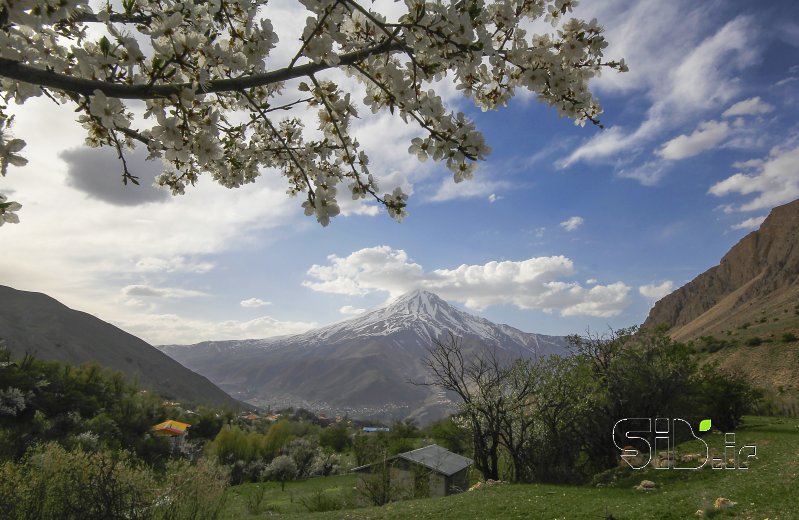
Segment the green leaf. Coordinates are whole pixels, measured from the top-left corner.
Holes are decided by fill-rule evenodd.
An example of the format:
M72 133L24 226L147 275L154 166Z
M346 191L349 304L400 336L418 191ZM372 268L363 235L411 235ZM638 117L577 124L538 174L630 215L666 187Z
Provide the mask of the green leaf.
M699 429L699 431L702 432L709 431L711 427L711 419L705 419L700 422Z
M100 39L99 43L99 47L101 51L104 56L108 56L108 55L110 51L110 42L105 35Z

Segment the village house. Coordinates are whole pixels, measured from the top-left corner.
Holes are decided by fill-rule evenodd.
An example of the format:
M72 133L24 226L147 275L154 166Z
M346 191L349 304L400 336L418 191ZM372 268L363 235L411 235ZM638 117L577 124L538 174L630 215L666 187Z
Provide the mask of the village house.
M389 457L385 462L389 467L391 482L418 490L421 478L429 485L429 496L434 497L444 496L461 492L467 490L469 486L469 469L474 462L470 459L454 453L435 444ZM354 468L353 472L366 473L371 473L378 469L383 462L379 462Z

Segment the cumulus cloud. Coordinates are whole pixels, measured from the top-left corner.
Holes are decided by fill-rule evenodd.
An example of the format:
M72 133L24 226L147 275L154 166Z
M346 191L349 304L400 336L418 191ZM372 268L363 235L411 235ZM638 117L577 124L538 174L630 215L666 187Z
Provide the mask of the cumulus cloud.
M346 257L328 256L328 265L313 265L308 271L309 280L303 282L304 286L316 291L338 294L359 295L384 291L392 298L414 289L423 288L436 292L443 298L463 303L468 308L482 310L493 305L509 304L521 309L538 309L547 312L558 311L562 316L584 315L606 317L618 315L629 303L629 287L621 282L587 288L577 282L562 280L574 275L576 271L571 260L563 256L535 257L520 261L492 261L482 265L462 265L452 269L436 269L428 272L408 257L407 253L384 245L355 251Z
M339 311L341 314L354 316L362 314L367 311L366 309L360 308L356 308L349 305L339 307Z
M730 117L752 115L763 115L772 112L775 107L764 101L758 96L757 96L736 103L723 112L723 117Z
M654 302L655 301L659 300L674 291L674 284L671 280L667 280L657 285L653 284L643 285L639 287L639 293L646 298Z
M689 135L681 135L667 142L657 151L657 155L667 160L679 160L697 155L702 152L713 148L724 140L730 134L730 127L726 122L706 121L699 124L696 130Z
M799 177L796 166L799 162L799 146L791 148L787 147L777 147L771 150L770 154L760 162L750 162L753 172L739 172L715 184L709 189L709 193L717 197L727 196L732 194L747 195L756 195L750 200L734 208L738 211L753 211L767 209L799 198Z
M315 264L306 272L314 281L304 281L303 285L317 291L338 294L363 295L376 291L387 291L393 296L398 296L415 287L421 286L425 276L422 266L411 261L405 251L393 249L386 245L358 250L343 258L333 255L328 255L328 265Z
M209 296L201 291L167 287L155 287L147 285L128 285L122 289L122 294L128 297L137 297L160 298L175 299L204 296Z
M731 226L732 229L737 230L755 230L759 228L761 224L765 221L766 215L758 217L753 217L745 220L737 224Z
M579 216L573 216L568 219L558 224L567 231L571 232L576 230L584 223L584 219Z
M271 302L265 301L259 298L250 298L241 301L239 306L246 308L256 308L264 306L271 305Z
M129 182L125 186L121 179L122 165L115 152L109 147L97 149L85 147L70 149L62 152L58 155L66 164L67 184L96 199L110 204L128 206L154 202L164 202L170 198L168 190L156 188L153 184L156 177L164 170L160 161L145 161L147 154L146 147L141 146L125 154L129 170L138 178L139 185Z

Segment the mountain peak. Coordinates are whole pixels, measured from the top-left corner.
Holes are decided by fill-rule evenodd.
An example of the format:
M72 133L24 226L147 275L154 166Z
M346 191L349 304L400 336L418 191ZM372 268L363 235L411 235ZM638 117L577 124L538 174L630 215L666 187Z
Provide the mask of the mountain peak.
M442 299L436 294L425 289L418 288L407 292L396 298L394 301L402 301L416 299L427 299L432 298L440 300Z

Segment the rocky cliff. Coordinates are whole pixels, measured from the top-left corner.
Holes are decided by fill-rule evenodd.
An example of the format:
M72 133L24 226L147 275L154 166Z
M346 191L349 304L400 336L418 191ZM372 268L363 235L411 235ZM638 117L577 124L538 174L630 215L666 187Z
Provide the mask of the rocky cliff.
M689 339L694 337L740 326L753 319L762 319L759 314L794 314L794 307L799 289L799 200L774 208L758 230L747 235L722 258L719 265L710 269L679 289L658 301L650 312L644 326L667 324L672 328L672 335L679 339Z

